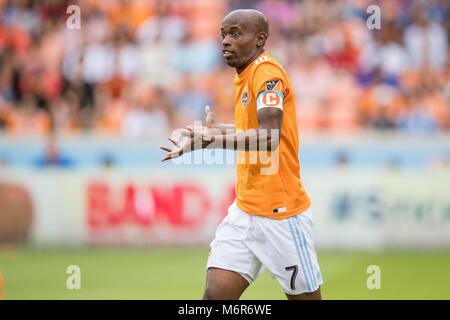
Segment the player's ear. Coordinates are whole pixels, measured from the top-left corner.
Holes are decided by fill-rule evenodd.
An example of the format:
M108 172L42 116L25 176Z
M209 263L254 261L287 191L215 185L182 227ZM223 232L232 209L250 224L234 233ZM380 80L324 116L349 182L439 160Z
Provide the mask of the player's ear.
M264 32L259 32L256 37L257 37L257 46L260 47L264 47L267 37L267 34Z

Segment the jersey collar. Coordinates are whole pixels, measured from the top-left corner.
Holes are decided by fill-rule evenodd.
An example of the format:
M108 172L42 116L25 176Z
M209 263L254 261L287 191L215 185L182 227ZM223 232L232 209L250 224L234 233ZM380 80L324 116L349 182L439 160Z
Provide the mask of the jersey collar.
M260 57L265 54L267 57L268 55L267 51L264 50L261 54L256 57L240 74L235 73L238 79L242 79L246 78L249 72L249 71L252 67L256 60Z

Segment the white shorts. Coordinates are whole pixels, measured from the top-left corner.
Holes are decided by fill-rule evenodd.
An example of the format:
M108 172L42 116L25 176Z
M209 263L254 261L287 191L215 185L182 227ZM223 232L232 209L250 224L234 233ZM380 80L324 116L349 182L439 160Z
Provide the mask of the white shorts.
M267 268L272 277L277 279L285 293L292 295L316 291L323 282L313 245L312 234L313 221L310 209L290 218L279 220L261 217L245 213L234 203L228 208L228 214L216 230L216 236L210 246L210 253L207 264L207 269L214 267L233 271L239 273L250 283L254 280Z

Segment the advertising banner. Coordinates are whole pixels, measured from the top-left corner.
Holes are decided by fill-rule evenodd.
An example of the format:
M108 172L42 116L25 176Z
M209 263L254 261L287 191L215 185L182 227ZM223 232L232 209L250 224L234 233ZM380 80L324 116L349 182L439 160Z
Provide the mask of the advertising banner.
M2 174L1 186L18 186L30 195L32 211L31 226L27 241L39 245L55 245L91 246L102 245L137 246L171 246L207 244L214 238L215 230L227 213L227 209L234 199L235 171L231 167L157 168L129 170L107 169L100 171L67 171L54 169L38 170L12 170ZM429 171L355 170L347 167L323 171L311 170L302 175L303 183L311 198L314 221L314 238L318 248L354 248L371 249L391 247L413 248L422 247L450 247L450 172L446 171ZM2 216L14 217L15 206L10 204L6 207L1 204ZM0 202L6 199L0 195Z

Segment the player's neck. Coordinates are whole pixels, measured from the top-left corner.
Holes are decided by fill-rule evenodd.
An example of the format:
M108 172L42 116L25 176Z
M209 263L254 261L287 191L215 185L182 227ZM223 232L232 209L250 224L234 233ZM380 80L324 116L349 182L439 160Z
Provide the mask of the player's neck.
M259 48L256 52L250 59L248 63L244 66L240 68L236 68L237 75L243 72L247 67L248 66L261 54L266 50L262 47L263 48Z

